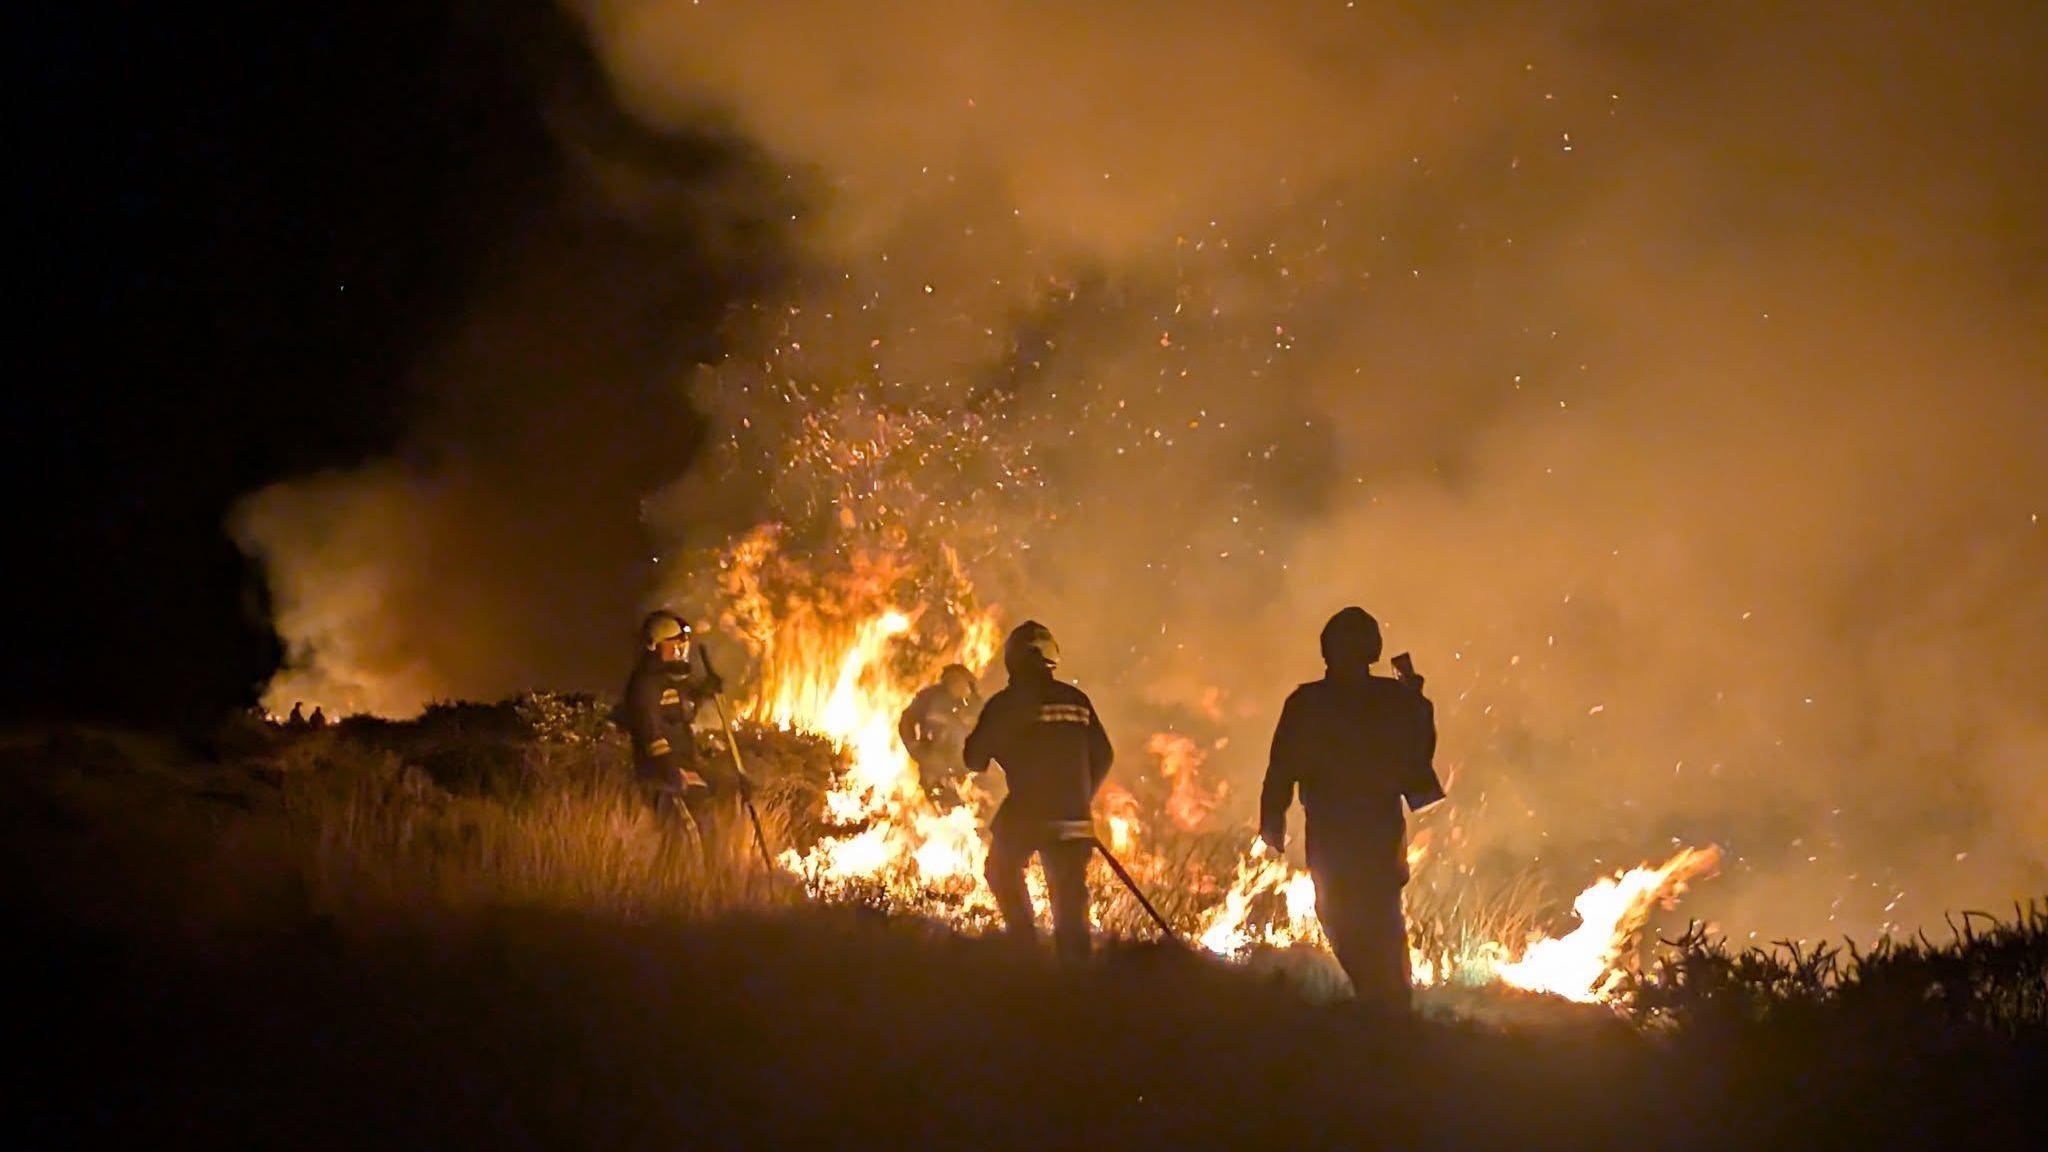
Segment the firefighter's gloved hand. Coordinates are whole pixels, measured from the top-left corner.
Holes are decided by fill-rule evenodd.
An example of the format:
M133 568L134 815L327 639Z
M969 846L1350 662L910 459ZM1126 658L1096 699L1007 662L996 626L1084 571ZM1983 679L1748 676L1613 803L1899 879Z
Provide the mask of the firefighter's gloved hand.
M708 696L715 696L721 694L725 686L723 679L718 673L707 669L702 680L702 693Z
M708 792L711 787L705 777L694 771L687 769L677 769L682 789L685 793Z

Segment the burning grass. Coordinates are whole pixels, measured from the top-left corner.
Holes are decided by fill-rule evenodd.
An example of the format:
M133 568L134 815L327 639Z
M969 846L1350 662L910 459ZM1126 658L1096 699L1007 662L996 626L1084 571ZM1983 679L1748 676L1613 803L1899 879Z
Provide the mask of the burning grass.
M528 907L642 922L679 918L695 921L807 902L800 876L765 873L736 810L702 842L660 827L630 784L628 751L598 701L546 695L495 706L439 706L416 722L354 721L320 732L286 735L268 728L230 731L220 742L221 762L164 770L160 758L113 750L113 744L85 762L158 760L145 770L66 771L60 793L80 797L149 794L152 813L190 812L201 837L238 855L220 868L288 878L293 900L340 923L428 922L491 908ZM1567 999L1611 1000L1643 1023L1766 1021L1848 1004L1858 1011L1893 995L1917 1010L1959 1014L1974 1026L2040 1028L2048 1017L2048 904L1997 924L1973 913L1949 945L1886 942L1864 953L1852 948L1736 950L1697 931L1661 948L1631 945L1653 903L1712 862L1702 853L1682 853L1658 868L1631 869L1581 893L1577 931L1547 934L1557 903L1532 871L1497 878L1423 869L1407 895L1413 957L1423 1002L1467 1015L1497 1015L1494 1004L1475 1011L1475 992L1511 1006L1521 970L1540 966L1545 945L1574 951ZM1342 984L1297 891L1306 878L1275 858L1249 860L1233 830L1188 829L1163 816L1163 806L1132 801L1120 810L1135 825L1150 826L1119 852L1152 902L1184 938L1259 972L1281 972L1314 999L1341 996ZM743 755L759 784L758 805L771 846L788 861L860 827L834 821L824 800L845 769L845 756L826 740L748 722L738 729ZM906 895L893 877L855 878L830 892L832 900L890 914L929 919L929 909L950 897L938 888ZM1158 934L1136 901L1097 861L1093 918L1108 939L1149 940ZM978 934L994 925L986 912L959 902L932 926Z
M32 942L17 1035L44 1056L18 1088L34 1105L18 1134L31 1146L134 1140L220 1145L907 1146L1047 1147L1102 1142L1191 1148L1257 1143L1435 1148L1628 1146L1652 1131L1665 1147L2029 1146L2028 1104L2048 1066L2048 907L1994 923L1968 916L1953 941L1855 952L1739 952L1691 934L1630 989L1641 1030L1600 1011L1551 1012L1545 1028L1383 1022L1318 1006L1302 987L1330 977L1312 950L1256 951L1237 967L1151 947L1112 943L1089 972L1066 974L922 918L770 902L743 852L701 866L653 832L622 787L615 741L547 739L455 709L426 721L248 743L223 760L117 736L10 745L0 806L12 922ZM771 812L814 811L824 761L814 743L753 732ZM490 789L454 791L419 766L466 742L510 741L521 761ZM1151 842L1158 878L1231 860L1229 836L1175 831ZM1493 932L1513 935L1543 902L1521 878L1455 915L1494 908ZM1175 919L1201 915L1210 898L1153 885Z
M1631 1146L1653 1132L1660 1147L2028 1146L2032 1097L2047 1066L2042 1034L1971 1015L1895 1017L1839 979L1815 999L1814 964L1753 982L1773 1011L1675 1015L1668 1034L1582 1011L1545 1029L1384 1021L1318 1006L1295 983L1262 978L1290 954L1262 953L1240 968L1148 946L1112 945L1088 972L1066 973L924 920L813 906L751 910L656 887L633 859L512 851L512 839L619 832L597 818L618 800L568 785L503 797L443 790L391 747L372 750L331 733L225 766L152 744L91 739L10 749L1 808L11 921L27 940L14 1035L38 1056L15 1085L26 1106L13 1131L24 1145L757 1147L1386 1146L1426 1148ZM2048 928L2034 910L1994 929L1973 918L1965 938L1933 959L1988 974L2039 960ZM397 851L380 885L350 897L277 885L297 852L321 855L332 881L375 879L375 854ZM1855 986L1907 979L1919 961L1864 955ZM397 888L397 871L435 857L441 881ZM1163 839L1162 852L1200 854L1203 837ZM571 779L598 766L563 755L552 764ZM235 906L236 916L193 914L207 903ZM486 865L508 874L493 885L474 882Z
M498 706L441 705L410 725L365 721L255 746L256 762L282 782L281 801L313 895L323 909L414 913L437 908L509 904L582 909L630 918L672 914L704 916L800 896L931 918L956 930L980 933L996 925L980 881L976 812L969 806L939 814L915 796L870 792L840 812L830 798L845 791L851 751L799 732L746 721L738 727L742 754L760 785L759 810L785 875L765 878L736 813L702 845L663 831L630 786L627 751L596 700L542 696ZM1190 828L1172 817L1173 801L1187 794L1198 760L1181 755L1164 787L1122 791L1106 821L1117 850L1151 901L1184 938L1218 954L1292 972L1314 991L1342 988L1326 958L1307 877L1277 858L1246 860L1241 829ZM1420 984L1489 984L1512 958L1503 942L1535 938L1541 888L1526 874L1493 886L1471 879L1411 887L1412 952ZM1159 931L1099 859L1092 864L1093 920L1108 937L1151 940ZM933 865L915 854L935 841L946 849ZM723 757L722 735L706 735L705 756ZM884 852L871 866L850 863L862 849Z

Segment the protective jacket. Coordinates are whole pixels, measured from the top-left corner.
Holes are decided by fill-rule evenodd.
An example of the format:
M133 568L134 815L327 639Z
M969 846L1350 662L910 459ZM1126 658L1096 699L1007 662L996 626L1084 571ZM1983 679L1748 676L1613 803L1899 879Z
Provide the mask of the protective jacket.
M1288 809L1298 787L1306 816L1308 853L1313 867L1317 857L1334 853L1400 865L1404 830L1403 801L1417 811L1443 797L1443 791L1432 765L1436 742L1432 703L1417 688L1389 677L1333 676L1299 686L1286 702L1275 735L1261 797L1261 834L1270 844L1281 844Z
M985 772L992 760L1003 766L1009 793L995 821L1000 825L1014 821L1061 822L1090 820L1093 795L1109 772L1114 754L1107 733L1088 696L1072 685L1057 680L1047 671L1012 675L1009 685L989 698L964 748L965 765L971 772Z
M684 663L670 664L649 651L634 668L626 687L622 709L633 748L636 773L644 782L672 784L679 770L698 771L698 758L692 727L700 703L714 694L715 685L709 676Z

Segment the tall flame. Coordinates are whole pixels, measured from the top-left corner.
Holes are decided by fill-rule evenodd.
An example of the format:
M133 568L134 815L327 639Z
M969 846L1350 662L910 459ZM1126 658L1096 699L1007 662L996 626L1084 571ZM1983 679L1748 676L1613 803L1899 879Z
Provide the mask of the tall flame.
M997 626L992 612L971 607L963 596L950 597L934 628L926 605L895 603L926 576L901 556L886 552L858 552L827 578L781 562L776 532L764 528L731 547L720 586L728 606L725 621L748 645L756 664L753 690L740 710L751 720L821 734L840 748L846 761L824 795L822 816L834 831L804 851L786 850L778 861L826 898L882 891L892 905L965 923L994 909L981 873L986 851L972 804L940 812L923 793L915 766L897 739L896 723L918 688L934 680L945 663L959 662L978 674L996 652Z

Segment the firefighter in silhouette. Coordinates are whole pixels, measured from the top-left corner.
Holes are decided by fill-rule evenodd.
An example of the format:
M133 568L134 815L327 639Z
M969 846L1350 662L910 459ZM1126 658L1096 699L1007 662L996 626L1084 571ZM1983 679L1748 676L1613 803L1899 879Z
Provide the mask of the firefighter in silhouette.
M982 706L974 675L964 664L947 664L937 683L924 688L914 696L899 719L898 734L918 768L922 786L929 797L942 808L951 806L958 801L958 782L966 776L965 744Z
M1041 857L1052 908L1057 952L1065 960L1085 959L1090 949L1086 869L1093 847L1092 798L1110 770L1113 752L1104 727L1085 692L1054 677L1059 650L1048 628L1029 620L1009 634L1002 654L1010 682L987 702L965 743L964 760L969 771L984 772L993 760L1004 769L1009 794L992 819L986 877L1012 938L1034 940L1036 935L1025 872L1034 853Z
M1418 811L1444 797L1432 764L1436 741L1433 708L1405 654L1393 658L1398 677L1373 676L1371 669L1383 652L1379 623L1361 608L1347 607L1329 620L1320 637L1327 672L1322 679L1299 686L1287 699L1275 734L1260 803L1260 836L1274 852L1283 848L1287 814L1298 786L1304 810L1307 863L1315 881L1318 916L1360 1003L1403 1011L1409 1006L1409 967L1401 892L1408 879L1403 805Z
M692 667L692 627L681 616L665 610L650 613L642 623L643 650L629 678L622 707L623 719L631 739L637 781L659 814L678 821L687 814L701 830L705 827L714 791L699 762L693 727L699 705L723 688L715 674Z

